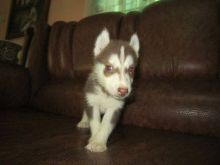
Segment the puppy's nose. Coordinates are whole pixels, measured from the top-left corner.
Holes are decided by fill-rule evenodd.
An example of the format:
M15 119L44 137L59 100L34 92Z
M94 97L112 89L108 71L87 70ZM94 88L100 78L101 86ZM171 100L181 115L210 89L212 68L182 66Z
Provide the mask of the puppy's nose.
M124 87L119 87L118 90L120 96L125 96L128 92L128 88Z

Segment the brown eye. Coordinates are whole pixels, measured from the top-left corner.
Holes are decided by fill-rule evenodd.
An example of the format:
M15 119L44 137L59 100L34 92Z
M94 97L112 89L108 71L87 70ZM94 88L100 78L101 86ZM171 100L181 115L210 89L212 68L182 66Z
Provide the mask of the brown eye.
M106 65L105 68L106 73L107 72L111 72L113 69L114 68L110 65Z
M128 69L128 73L132 75L134 74L135 68L134 66L130 66Z

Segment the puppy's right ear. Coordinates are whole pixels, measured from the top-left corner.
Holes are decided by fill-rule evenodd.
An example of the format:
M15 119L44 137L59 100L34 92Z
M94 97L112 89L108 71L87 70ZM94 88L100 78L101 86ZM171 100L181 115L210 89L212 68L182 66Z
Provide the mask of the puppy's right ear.
M107 29L105 27L103 30L98 36L95 43L94 52L94 56L97 57L105 47L109 44L110 40L109 33Z

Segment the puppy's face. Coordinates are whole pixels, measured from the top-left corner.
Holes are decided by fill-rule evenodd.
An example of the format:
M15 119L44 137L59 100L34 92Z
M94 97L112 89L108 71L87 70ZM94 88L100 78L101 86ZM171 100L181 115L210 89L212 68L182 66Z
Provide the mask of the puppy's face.
M138 60L139 42L138 38L136 34L132 35L130 43L124 41L114 40L110 40L108 30L104 29L97 38L95 45L94 52L95 60L94 71L96 74L98 82L102 86L104 91L113 97L117 99L123 99L127 97L130 93L132 89L132 84L134 76L135 68Z

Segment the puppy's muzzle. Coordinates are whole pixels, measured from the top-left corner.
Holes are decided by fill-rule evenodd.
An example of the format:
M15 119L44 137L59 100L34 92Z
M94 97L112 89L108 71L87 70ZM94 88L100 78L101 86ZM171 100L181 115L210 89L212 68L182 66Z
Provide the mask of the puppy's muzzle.
M127 93L128 95L128 88L124 87L119 87L118 90L118 94L122 97L126 95Z

